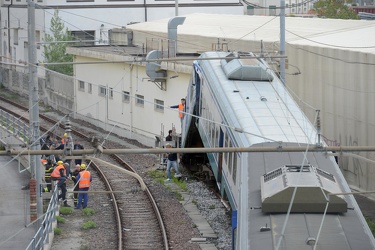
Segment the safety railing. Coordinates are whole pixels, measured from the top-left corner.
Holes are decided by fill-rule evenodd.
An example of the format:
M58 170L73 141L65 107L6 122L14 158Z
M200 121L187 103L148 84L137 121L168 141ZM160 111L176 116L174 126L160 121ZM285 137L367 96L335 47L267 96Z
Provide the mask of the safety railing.
M52 233L53 229L53 223L56 222L56 211L57 213L59 203L58 202L58 189L57 185L56 185L52 194L50 202L48 206L47 210L43 216L43 219L36 233L27 247L26 250L38 250L43 249L45 244L50 244L51 239L50 238L50 233Z
M1 109L0 110L0 125L4 127L7 131L11 133L15 136L21 139L25 142L29 141L31 137L30 129L28 125L18 118Z

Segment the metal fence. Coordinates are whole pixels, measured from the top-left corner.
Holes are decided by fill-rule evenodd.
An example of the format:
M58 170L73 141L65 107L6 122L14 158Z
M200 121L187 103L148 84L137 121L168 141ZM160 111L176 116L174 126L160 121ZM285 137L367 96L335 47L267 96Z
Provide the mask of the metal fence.
M39 220L42 220L41 224L36 233L27 247L26 250L38 250L43 249L46 244L50 244L51 239L50 238L53 232L53 225L56 221L56 214L58 210L58 189L57 184L54 188L47 210ZM5 111L0 109L0 126L4 127L7 131L11 133L15 136L21 139L26 143L30 140L32 134L28 124L19 119Z
M39 228L29 244L26 248L26 250L38 250L43 249L45 244L49 244L52 243L50 237L51 233L53 233L53 225L56 221L56 213L58 209L59 204L58 201L58 188L56 184L53 192L52 196L45 214L43 214L43 219Z
M16 117L1 109L0 110L0 125L4 127L7 131L11 133L15 136L21 139L26 143L30 140L31 136L29 125L23 122L23 121Z

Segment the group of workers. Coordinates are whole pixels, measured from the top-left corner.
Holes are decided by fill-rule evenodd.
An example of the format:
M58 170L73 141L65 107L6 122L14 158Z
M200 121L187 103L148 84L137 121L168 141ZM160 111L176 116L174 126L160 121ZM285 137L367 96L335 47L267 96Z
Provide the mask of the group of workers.
M53 181L58 187L59 191L58 199L61 199L64 207L70 207L67 201L66 192L67 194L67 180L72 180L74 183L73 191L74 207L79 210L81 207L86 208L88 204L88 192L92 178L90 171L88 171L85 163L83 163L81 159L75 159L75 170L71 172L69 162L62 161L59 156L51 155L43 155L41 161L45 171L44 180L47 185L43 190L45 192L52 190L52 185ZM52 136L48 135L43 141L41 139L42 149L63 149L69 143L69 139L64 133L64 137L58 145L53 141ZM74 144L74 149L83 149L83 146L78 143Z
M52 168L52 173L51 170L51 166L48 165L48 163L44 164L46 171L46 180L47 184L50 180L51 186L52 181L56 181L56 185L59 187L60 193L58 199L63 201L63 207L71 207L67 202L66 192L67 194L67 180L73 180L74 184L73 192L74 191L73 197L75 208L80 209L81 207L86 208L88 204L88 192L92 179L91 172L87 170L86 164L76 164L74 172L70 171L70 165L68 162L58 161L56 167ZM49 191L48 186L46 191Z

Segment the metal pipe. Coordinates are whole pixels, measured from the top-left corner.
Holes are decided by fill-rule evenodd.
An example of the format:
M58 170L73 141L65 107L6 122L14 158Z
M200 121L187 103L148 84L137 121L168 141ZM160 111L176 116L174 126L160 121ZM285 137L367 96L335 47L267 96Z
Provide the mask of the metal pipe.
M305 152L307 147L287 146L286 147L280 146L275 147L240 147L206 148L168 148L170 149L163 148L129 149L103 149L103 154L150 154L173 153L210 153L233 152L294 152ZM328 153L332 151L339 152L355 152L362 151L364 152L375 151L375 146L340 146L318 147L313 145L309 148L308 152L326 152ZM64 150L30 150L26 149L24 150L16 150L0 151L0 156L11 155L38 155L51 154L64 155ZM99 149L84 149L82 150L73 150L71 155L84 155L95 154Z
M201 60L210 60L231 59L261 59L265 57L253 56L249 57L245 56L247 57L221 57L207 58L181 57L169 58L151 59L145 60L147 59L137 60L131 60L109 61L104 61L82 62L72 62L50 63L38 63L35 65L39 66L58 65L82 64L97 64L118 63L138 63L157 62L161 62L159 61L166 62L188 61ZM286 56L272 56L268 58L286 58Z

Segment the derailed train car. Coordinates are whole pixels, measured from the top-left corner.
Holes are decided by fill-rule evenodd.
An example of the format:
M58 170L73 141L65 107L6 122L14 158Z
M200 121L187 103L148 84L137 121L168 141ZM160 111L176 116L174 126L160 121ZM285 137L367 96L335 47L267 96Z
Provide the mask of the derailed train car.
M249 152L208 153L203 157L212 172L221 195L229 201L232 211L233 249L293 249L297 250L310 249L375 249L375 242L371 232L353 196L341 194L351 191L333 157L327 156L326 152L309 152L309 147L315 147L319 141L317 131L291 97L282 83L264 60L257 58L252 54L242 55L223 52L208 52L201 55L202 60L195 61L186 99L186 114L183 122L182 147L201 147L270 148L278 148L293 147L302 148L301 152L268 152L260 150ZM185 162L197 161L196 156L187 154L183 158Z

